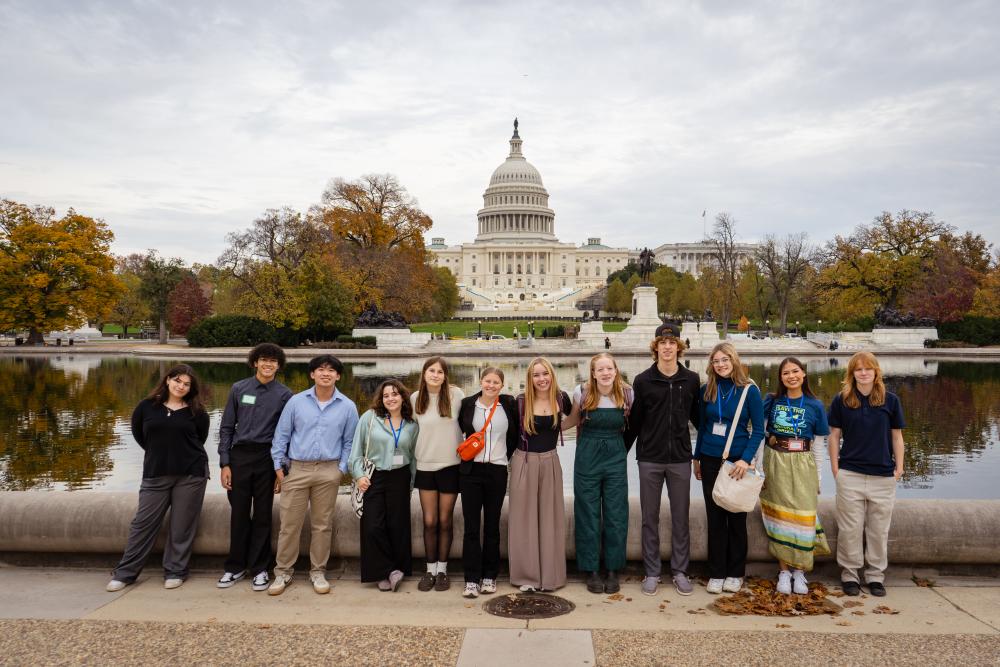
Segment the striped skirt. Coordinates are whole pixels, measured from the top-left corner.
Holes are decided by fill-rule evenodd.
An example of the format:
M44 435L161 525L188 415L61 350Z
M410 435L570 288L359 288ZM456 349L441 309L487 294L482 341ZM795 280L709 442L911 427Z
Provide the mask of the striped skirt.
M777 559L796 569L813 570L814 555L828 555L830 551L825 534L817 515L818 479L815 461L812 452L780 452L765 446L764 457L765 487L760 496L761 513L769 542L769 552Z

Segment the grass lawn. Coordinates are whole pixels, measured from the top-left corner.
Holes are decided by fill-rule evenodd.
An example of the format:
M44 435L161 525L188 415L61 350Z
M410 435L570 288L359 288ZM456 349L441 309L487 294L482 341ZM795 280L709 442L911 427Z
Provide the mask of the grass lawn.
M109 334L122 334L122 329L121 325L117 324L105 324L102 329L102 333ZM128 333L133 333L137 334L141 332L141 329L138 327L129 327Z
M476 334L478 327L475 321L446 321L444 322L430 322L418 323L409 325L412 332L445 333L448 337L459 338L465 338L469 334ZM512 339L515 326L522 336L526 335L528 328L528 320L515 321L484 321L482 325L482 334L501 335ZM536 335L541 336L542 329L547 327L551 328L560 325L570 325L579 323L567 321L534 320ZM624 329L626 322L604 322L604 331L612 332Z

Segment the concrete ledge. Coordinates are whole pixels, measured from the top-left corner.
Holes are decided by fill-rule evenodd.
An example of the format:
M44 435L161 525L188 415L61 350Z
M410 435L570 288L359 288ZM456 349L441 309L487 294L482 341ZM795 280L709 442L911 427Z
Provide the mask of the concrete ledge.
M137 493L120 492L24 492L0 492L0 551L47 553L120 553L124 548L129 526L136 507ZM934 565L1000 564L1000 500L900 500L895 504L889 547L891 562ZM228 553L230 508L224 494L207 494L194 547L195 554L216 556ZM352 559L359 556L359 528L347 497L342 494L337 503L332 539L333 555ZM703 499L693 497L690 510L691 560L702 561L707 559L707 533ZM749 518L749 561L771 561L759 513L755 511ZM631 498L627 555L630 560L641 560L641 520L638 498ZM414 556L423 556L420 505L415 492L411 500L412 543ZM834 550L837 533L833 498L820 500L820 517ZM661 507L661 556L666 559L670 556L670 511L665 497ZM566 498L567 536L567 559L575 558L572 496ZM451 558L460 557L463 527L460 499L455 514L455 537ZM506 555L507 531L505 502L501 531L502 552ZM303 554L308 550L308 530L304 530L301 542ZM279 517L275 504L274 527L276 539ZM162 549L164 530L156 546Z

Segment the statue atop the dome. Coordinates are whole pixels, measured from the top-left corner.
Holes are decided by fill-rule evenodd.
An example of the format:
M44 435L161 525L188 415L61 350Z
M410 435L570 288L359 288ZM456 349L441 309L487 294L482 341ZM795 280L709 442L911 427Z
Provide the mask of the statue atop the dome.
M649 278L652 271L652 266L655 255L648 247L644 247L640 253L638 266L641 285L649 285Z
M518 130L518 120L516 116L513 123L515 134Z

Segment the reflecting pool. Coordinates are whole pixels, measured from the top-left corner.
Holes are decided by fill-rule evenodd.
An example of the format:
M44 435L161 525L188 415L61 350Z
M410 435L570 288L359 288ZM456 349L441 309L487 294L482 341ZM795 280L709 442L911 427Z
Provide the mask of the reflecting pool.
M59 355L55 356L0 356L0 488L6 490L45 489L136 490L141 476L142 451L130 436L130 412L175 361L129 356ZM992 472L1000 469L1000 362L938 360L932 357L902 357L880 356L889 389L900 395L906 419L906 472L899 490L899 497L944 498L1000 498ZM338 387L365 410L377 385L386 377L400 377L411 389L416 387L423 359L388 359L349 363ZM213 477L209 492L219 492L216 449L221 408L231 383L251 374L245 365L234 361L198 361L190 363L206 387L213 428L207 444ZM452 362L451 379L468 394L477 390L479 368L496 364L505 371L508 393L523 391L528 359L482 360L457 359ZM846 360L835 358L809 359L810 384L827 405L839 388ZM560 386L569 390L586 375L588 359L558 360L555 365ZM774 387L779 358L751 357L751 375L765 392ZM294 392L310 386L305 363L290 363L280 377ZM570 430L560 451L566 488L571 490L575 437ZM627 380L650 365L646 358L622 358L618 362ZM823 495L832 495L833 487L827 463L823 462ZM635 493L638 485L633 451L629 458L630 489ZM706 360L701 356L686 363L704 377ZM700 486L694 483L691 492L700 494Z

